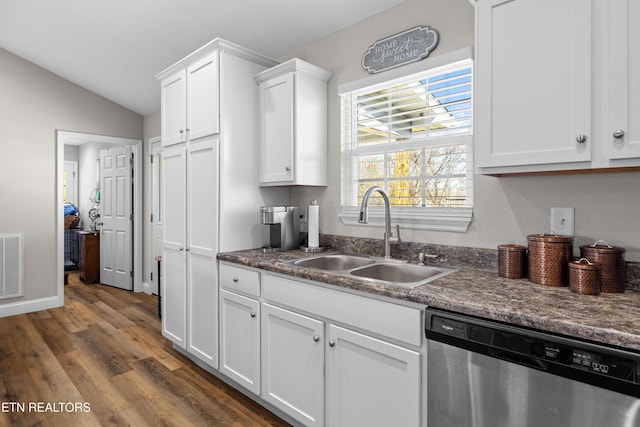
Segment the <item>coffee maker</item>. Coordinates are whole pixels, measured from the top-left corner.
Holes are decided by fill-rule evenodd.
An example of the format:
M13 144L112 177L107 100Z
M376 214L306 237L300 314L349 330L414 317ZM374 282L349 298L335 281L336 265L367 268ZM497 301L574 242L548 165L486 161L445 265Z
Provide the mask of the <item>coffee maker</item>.
M291 250L299 248L299 226L300 218L299 207L295 206L262 206L260 210L261 216L261 224L270 225L270 237L269 246L263 248L263 252L274 252Z

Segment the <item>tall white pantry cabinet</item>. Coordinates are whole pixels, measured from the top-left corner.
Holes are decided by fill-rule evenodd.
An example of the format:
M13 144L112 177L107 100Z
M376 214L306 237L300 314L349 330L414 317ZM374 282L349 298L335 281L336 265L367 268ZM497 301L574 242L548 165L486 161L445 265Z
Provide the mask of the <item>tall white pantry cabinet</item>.
M272 60L221 39L216 39L156 75L161 82L161 134L163 148L162 189L163 222L164 228L162 298L162 334L176 345L214 368L218 368L218 276L216 256L217 252L262 247L266 242L268 229L259 224L259 208L264 205L283 202L287 196L280 189L260 190L258 186L258 90L253 75L277 64Z

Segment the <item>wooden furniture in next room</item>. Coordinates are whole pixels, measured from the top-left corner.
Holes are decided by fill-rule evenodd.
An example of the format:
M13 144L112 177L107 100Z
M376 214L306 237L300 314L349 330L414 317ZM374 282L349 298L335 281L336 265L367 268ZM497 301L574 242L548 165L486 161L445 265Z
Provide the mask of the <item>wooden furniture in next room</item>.
M79 259L80 279L86 284L91 284L99 281L100 263L100 235L84 231L78 231L79 239Z

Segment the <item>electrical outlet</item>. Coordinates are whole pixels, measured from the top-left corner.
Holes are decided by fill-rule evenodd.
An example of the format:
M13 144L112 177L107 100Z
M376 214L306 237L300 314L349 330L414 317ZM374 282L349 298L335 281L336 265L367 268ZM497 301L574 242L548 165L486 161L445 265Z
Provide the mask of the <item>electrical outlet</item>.
M573 236L575 232L574 223L574 208L565 208L551 207L551 223L550 221L551 230L555 232L560 235L564 235Z

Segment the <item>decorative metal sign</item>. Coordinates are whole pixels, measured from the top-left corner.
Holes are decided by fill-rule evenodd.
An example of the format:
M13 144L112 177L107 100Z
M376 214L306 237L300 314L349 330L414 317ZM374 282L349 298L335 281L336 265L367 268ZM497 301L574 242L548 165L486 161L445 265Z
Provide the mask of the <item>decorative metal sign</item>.
M422 60L437 46L438 40L438 32L430 27L418 26L395 35L380 40L374 43L363 56L362 61L363 68L372 74L387 70L398 66Z

